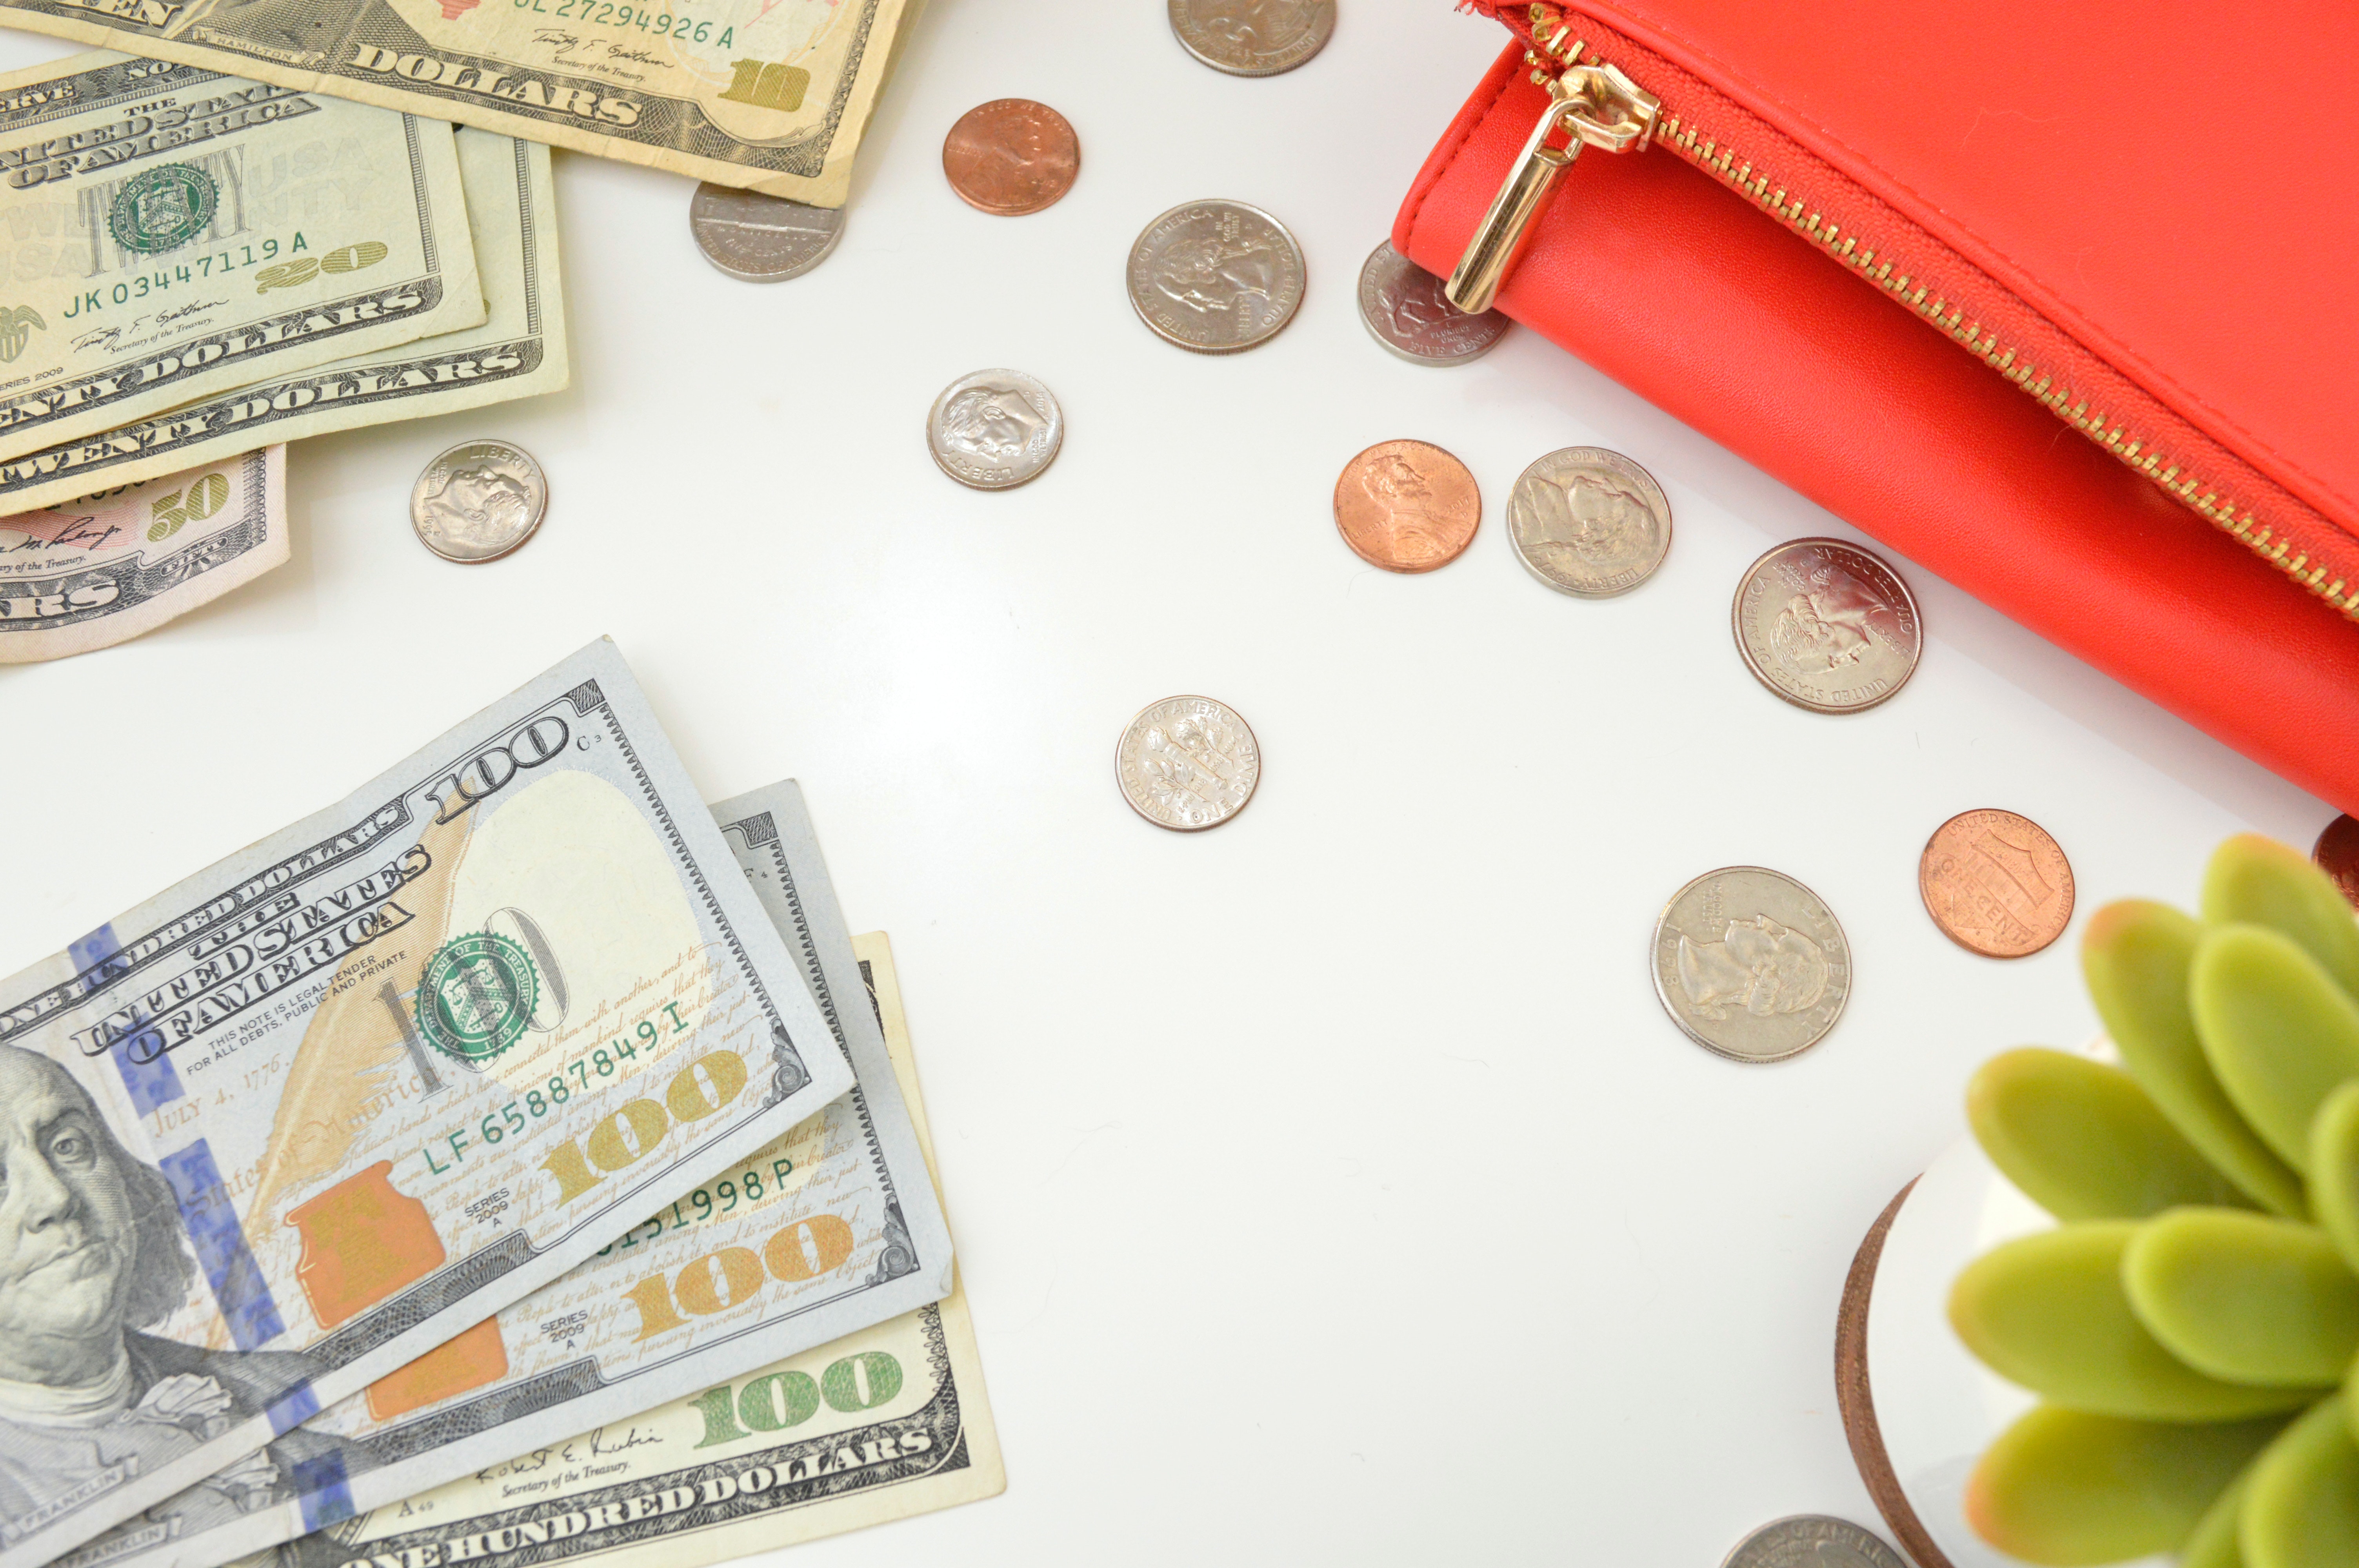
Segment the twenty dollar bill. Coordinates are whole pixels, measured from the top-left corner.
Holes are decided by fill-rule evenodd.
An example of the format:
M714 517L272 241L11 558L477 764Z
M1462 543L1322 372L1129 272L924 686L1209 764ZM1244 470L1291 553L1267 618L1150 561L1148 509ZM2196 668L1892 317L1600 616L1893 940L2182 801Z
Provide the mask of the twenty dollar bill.
M237 389L100 434L0 462L0 512L50 505L108 486L120 485L275 442L485 406L561 389L570 372L549 148L464 128L457 133L458 157L489 316L482 325Z
M30 1568L201 1481L203 1508L178 1522L190 1534L238 1516L282 1474L303 1477L323 1525L338 1511L346 1481L380 1463L364 1445L298 1426L578 1266L662 1203L743 1162L851 1086L844 1056L612 643L600 641L477 714L339 803L206 870L0 985L0 1162L10 1182L0 1233L0 1568Z
M845 200L851 163L880 87L906 0L703 0L696 5L589 0L0 0L0 18L29 29L440 118L828 207Z
M619 1423L611 1423L281 1548L281 1568L542 1568L582 1559L593 1568L691 1568L997 1495L1006 1481L963 1290L944 1300ZM933 1157L888 943L878 932L852 939L861 976L870 982L896 1076L929 1165ZM856 990L838 1000L861 1008L871 1001Z
M846 931L796 785L787 782L716 808L724 836L859 1079L853 1089L750 1156L674 1199L574 1271L306 1423L310 1433L347 1444L366 1461L334 1474L249 1475L242 1513L211 1523L206 1484L158 1505L60 1561L59 1568L204 1568L295 1537L344 1513L371 1510L755 1369L784 1353L827 1341L938 1300L951 1289L951 1245L878 1026L864 1001Z
M153 629L285 562L289 557L283 445L55 508L0 517L0 664L43 661L112 645Z
M485 313L454 146L445 124L195 68L99 52L0 76L0 234L11 252L0 285L0 458L11 458L234 387L483 322Z

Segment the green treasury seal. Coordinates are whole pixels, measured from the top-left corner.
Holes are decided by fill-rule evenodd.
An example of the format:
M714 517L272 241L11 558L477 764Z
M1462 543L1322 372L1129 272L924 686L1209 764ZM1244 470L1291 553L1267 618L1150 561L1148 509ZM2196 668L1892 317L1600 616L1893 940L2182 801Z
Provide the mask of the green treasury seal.
M506 937L488 931L455 936L436 951L426 964L416 995L415 1011L420 1031L436 1048L464 1064L484 1065L514 1044L529 1026L538 1000L538 981L536 968L521 946Z
M108 226L117 243L125 250L151 254L174 250L194 238L211 222L218 204L218 189L212 177L191 164L169 164L147 169L123 182L108 209Z

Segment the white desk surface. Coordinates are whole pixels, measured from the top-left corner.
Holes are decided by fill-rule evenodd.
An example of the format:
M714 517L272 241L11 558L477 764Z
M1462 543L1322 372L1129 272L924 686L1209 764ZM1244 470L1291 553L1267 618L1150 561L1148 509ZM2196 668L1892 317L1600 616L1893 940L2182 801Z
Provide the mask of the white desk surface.
M1976 959L1933 928L1913 880L1927 834L1958 809L2004 805L2041 821L2070 853L2086 912L2131 892L2190 901L2209 847L2247 827L2306 846L2332 812L1902 559L1930 633L1914 683L1865 716L1814 718L1755 684L1727 629L1736 577L1770 543L1847 526L1525 330L1465 369L1403 364L1364 332L1353 285L1423 157L1502 42L1499 28L1436 0L1345 0L1333 42L1292 75L1239 81L1195 64L1170 36L1159 0L932 0L916 24L864 147L842 247L804 279L762 287L720 276L690 241L687 180L563 152L557 158L575 384L542 400L299 444L289 454L295 558L271 576L127 646L0 674L8 821L0 973L328 801L597 634L614 634L714 798L789 774L803 781L853 929L892 933L1010 1483L1003 1498L783 1553L799 1568L835 1563L1551 1563L1711 1568L1750 1527L1788 1511L1876 1519L1844 1448L1830 1369L1837 1292L1863 1229L1961 1128L1964 1076L1998 1048L2091 1033L2071 934L2028 961ZM1734 861L1781 868L1829 900L1856 948L1857 989L1828 1041L1785 1065L1741 1067L1689 1044L1658 1008L1646 960L1655 914L1690 876ZM1169 205L1211 195L1264 205L1299 236L1310 283L1295 323L1258 351L1205 359L1159 342L1126 303L1122 264L1138 229ZM1525 462L1571 443L1619 449L1658 475L1677 514L1667 566L1626 598L1589 603L1547 591L1512 557L1499 504ZM1258 796L1229 827L1181 836L1145 825L1115 793L1113 742L1137 708L1180 691L1220 697L1255 726L1266 761ZM1483 532L1458 563L1410 579L1367 568L1337 538L1329 492L1348 457L1395 436L1439 442L1470 464L1486 497ZM483 568L444 565L413 539L406 496L429 457L479 433L521 441L551 475L549 521L516 556ZM962 489L926 457L926 408L955 375L1005 363L1045 379L1071 424L1053 469L1005 494ZM967 107L1002 95L1040 98L1078 127L1083 169L1061 205L1013 221L969 210L941 177L941 137ZM70 51L7 32L0 67Z

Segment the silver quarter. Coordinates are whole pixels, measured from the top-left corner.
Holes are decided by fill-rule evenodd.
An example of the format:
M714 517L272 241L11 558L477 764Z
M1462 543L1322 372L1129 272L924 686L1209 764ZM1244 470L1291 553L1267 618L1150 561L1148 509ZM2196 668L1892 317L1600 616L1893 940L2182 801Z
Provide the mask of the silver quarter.
M1509 535L1518 558L1531 574L1558 591L1587 598L1611 597L1630 590L1654 575L1667 555L1673 531L1669 501L1650 473L1627 458L1605 449L1577 447L1552 451L1529 464L1509 494L1506 511Z
M1751 1533L1726 1558L1722 1568L1909 1568L1905 1558L1875 1533L1844 1520L1825 1516L1795 1516L1772 1521Z
M1880 557L1837 539L1805 538L1777 546L1754 562L1740 582L1732 611L1734 635L1745 664L1760 682L1789 703L1821 714L1861 712L1888 699L1908 681L1922 654L1922 628L1918 606L1905 581Z
M1168 0L1170 28L1185 49L1201 63L1229 74L1250 77L1270 76L1294 70L1316 55L1331 38L1335 22L1335 0Z
M1021 485L1044 471L1059 453L1064 430L1060 405L1045 385L1029 375L1008 368L973 372L951 383L933 403L927 423L928 446L936 463L953 479L976 489L997 490Z
M1720 1054L1746 1064L1776 1062L1799 1054L1821 1040L1839 1020L1853 985L1852 957L1843 928L1821 900L1794 879L1764 868L1737 866L1712 871L1685 885L1672 897L1656 924L1649 958L1658 999L1675 1023L1693 1041Z
M1472 316L1459 310L1444 295L1442 281L1403 256L1386 241L1368 255L1359 276L1358 300L1364 324L1377 342L1395 354L1414 363L1437 366L1464 364L1481 357L1499 341L1512 322L1496 309Z
M1130 254L1125 278L1131 301L1143 320L1164 340L1193 351L1219 354L1241 351L1263 344L1285 328L1301 304L1307 274L1303 255L1292 234L1268 213L1241 202L1210 200L1182 204L1160 215L1141 232Z
M698 247L715 267L733 277L750 282L776 282L796 277L820 265L841 240L843 223L842 210L819 207L706 181L697 187L690 203L690 226Z
M1259 781L1260 757L1254 733L1239 714L1221 702L1201 697L1179 695L1152 704L1135 718L1118 741L1115 762L1118 786L1129 806L1150 823L1177 831L1197 831L1223 825L1236 816L1249 801Z
M506 442L486 439L461 443L441 453L421 472L413 488L409 509L413 528L420 542L439 557L462 564L478 564L496 559L516 549L534 535L544 518L549 494L548 480L535 459L519 448Z

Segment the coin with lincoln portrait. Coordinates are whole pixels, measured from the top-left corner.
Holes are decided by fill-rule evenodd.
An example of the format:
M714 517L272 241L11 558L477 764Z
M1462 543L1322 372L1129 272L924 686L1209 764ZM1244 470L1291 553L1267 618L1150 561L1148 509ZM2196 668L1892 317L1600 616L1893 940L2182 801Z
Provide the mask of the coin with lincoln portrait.
M1038 212L1055 203L1071 189L1079 172L1080 146L1071 124L1054 109L1028 99L1001 99L981 104L958 119L946 137L942 154L945 175L955 193L970 205L995 215L1019 216Z
M1336 524L1346 545L1364 560L1386 570L1411 575L1434 570L1458 557L1470 545L1480 524L1480 494L1473 474L1452 454L1423 440L1401 439L1383 442L1358 454L1345 466L1335 485L1333 507Z

